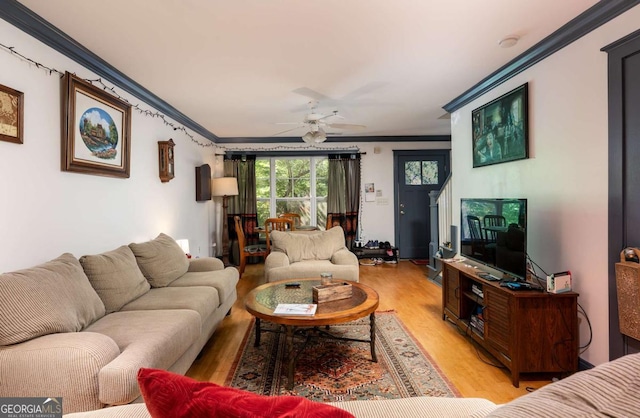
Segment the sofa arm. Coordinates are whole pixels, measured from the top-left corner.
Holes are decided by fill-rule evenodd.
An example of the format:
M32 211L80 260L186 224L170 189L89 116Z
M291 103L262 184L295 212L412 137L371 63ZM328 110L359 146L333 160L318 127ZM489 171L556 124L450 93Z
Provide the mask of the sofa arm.
M354 265L358 266L359 264L357 256L346 248L344 248L337 251L332 255L331 262L337 265Z
M116 343L110 338L101 334L90 332L71 332L45 335L25 342L9 346L0 347L0 397L63 397L63 413L98 409L104 406L99 399L99 371L119 355L120 351Z
M215 271L224 269L224 263L217 258L213 257L205 257L203 258L194 258L190 259L188 271L191 272L196 272Z
M265 259L265 272L271 269L284 267L288 267L290 264L289 258L285 253L276 251L272 251Z

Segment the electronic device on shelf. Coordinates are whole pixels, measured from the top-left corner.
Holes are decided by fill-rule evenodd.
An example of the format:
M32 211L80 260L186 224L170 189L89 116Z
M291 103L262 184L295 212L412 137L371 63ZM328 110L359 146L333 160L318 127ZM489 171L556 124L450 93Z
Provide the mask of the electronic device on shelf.
M466 258L502 272L510 279L525 279L527 270L527 199L519 198L462 198L460 208L460 255ZM485 280L500 279L494 274L488 273L487 277L477 274Z
M487 272L481 272L477 273L478 276L488 281L501 281L502 279L498 277Z

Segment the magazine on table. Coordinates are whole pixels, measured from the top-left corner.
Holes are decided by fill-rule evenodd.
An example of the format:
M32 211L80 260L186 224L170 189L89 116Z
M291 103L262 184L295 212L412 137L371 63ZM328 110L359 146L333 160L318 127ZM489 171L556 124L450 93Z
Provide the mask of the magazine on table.
M317 304L291 304L279 303L272 314L277 315L281 315L304 316L313 316L315 313L317 308Z

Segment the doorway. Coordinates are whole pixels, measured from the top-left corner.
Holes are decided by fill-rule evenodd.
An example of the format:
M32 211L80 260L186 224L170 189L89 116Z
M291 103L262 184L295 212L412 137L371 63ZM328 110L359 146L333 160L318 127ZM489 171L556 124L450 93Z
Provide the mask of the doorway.
M394 213L395 239L396 245L399 249L400 257L406 259L427 259L429 254L429 244L431 235L430 208L429 192L440 190L450 170L450 150L412 150L410 151L394 151L394 182L395 186L394 197Z
M615 271L614 266L620 259L620 251L627 246L640 247L640 184L640 163L640 117L640 64L640 31L636 31L628 36L604 48L608 55L609 98L609 284L609 356L611 360L628 353L640 352L640 341L623 337L619 330L619 322Z

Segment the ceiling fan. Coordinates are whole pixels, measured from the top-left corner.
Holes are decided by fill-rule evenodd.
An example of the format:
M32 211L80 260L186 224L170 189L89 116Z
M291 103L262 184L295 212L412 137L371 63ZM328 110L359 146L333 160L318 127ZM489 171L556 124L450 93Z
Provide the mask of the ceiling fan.
M367 127L362 125L339 123L334 123L330 122L329 118L335 117L344 119L338 115L338 109L329 114L324 114L317 111L318 101L312 101L308 103L311 112L304 116L303 122L292 122L276 123L283 125L298 125L296 127L279 132L273 135L278 135L298 129L306 127L307 131L301 138L307 143L321 143L325 141L327 136L326 128L347 129L363 129Z

